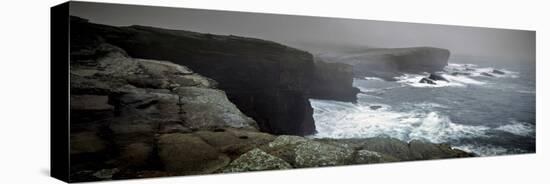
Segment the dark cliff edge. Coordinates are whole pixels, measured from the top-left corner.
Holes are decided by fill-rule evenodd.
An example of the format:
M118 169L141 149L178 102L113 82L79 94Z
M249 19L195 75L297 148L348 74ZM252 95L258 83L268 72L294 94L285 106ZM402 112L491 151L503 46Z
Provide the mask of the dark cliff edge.
M320 72L315 71L315 64L310 53L282 45L274 42L257 39L234 36L224 36L140 26L116 27L91 23L84 19L76 17L71 17L71 49L80 49L106 43L122 48L130 57L160 60L167 60L186 66L200 74L213 79L218 82L218 88L224 90L228 97L241 111L255 120L262 131L277 134L306 135L315 133L315 126L312 116L313 110L308 99L315 98L355 101L356 89L351 86L349 75L344 72L337 72L332 75L343 74L345 76L335 76L346 80L344 84L332 85L337 83L329 81L330 85L324 85L319 82L328 81L324 76L320 81L316 78ZM324 71L329 71L329 66L323 65L319 67ZM70 57L80 57L78 54ZM332 87L338 87L335 91Z
M373 48L356 51L353 51L341 53L326 53L315 56L321 60L333 63L345 63L353 66L354 74L357 77L379 77L388 80L393 80L393 77L399 76L403 73L422 73L426 72L431 73L444 70L442 69L447 65L450 55L450 51L442 48L428 47L411 47L409 48Z

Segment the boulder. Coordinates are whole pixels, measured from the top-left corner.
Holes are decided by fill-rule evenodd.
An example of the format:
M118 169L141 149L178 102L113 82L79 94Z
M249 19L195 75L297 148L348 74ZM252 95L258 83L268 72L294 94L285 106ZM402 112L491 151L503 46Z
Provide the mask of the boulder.
M225 173L230 172L236 172L255 171L281 169L290 169L293 167L282 159L269 154L257 148L256 148L242 155L238 158L234 160L225 168L221 171Z

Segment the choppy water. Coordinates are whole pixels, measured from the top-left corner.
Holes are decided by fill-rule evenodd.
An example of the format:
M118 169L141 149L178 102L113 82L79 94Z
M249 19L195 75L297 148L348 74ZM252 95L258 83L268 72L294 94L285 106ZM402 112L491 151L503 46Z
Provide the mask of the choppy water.
M407 74L397 77L397 81L386 81L376 78L355 79L354 85L362 90L357 104L325 100L310 99L314 110L314 117L318 133L312 137L351 138L362 138L380 136L387 136L397 138L404 141L418 139L435 143L449 143L454 147L473 152L483 156L535 152L535 75L534 62L528 63L485 63L467 64L473 61L461 60L453 60L441 75L450 81L437 81L437 85L423 84L417 82L426 75ZM504 74L493 73L493 69L502 70ZM456 75L457 71L467 75ZM493 75L489 77L485 73Z

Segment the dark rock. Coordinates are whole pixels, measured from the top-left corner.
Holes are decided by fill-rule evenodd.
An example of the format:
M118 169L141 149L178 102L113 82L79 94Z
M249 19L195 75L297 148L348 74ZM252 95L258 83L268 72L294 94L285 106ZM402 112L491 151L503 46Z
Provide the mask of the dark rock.
M433 80L423 77L425 78L423 78L418 82L420 83L424 83L433 85L437 85L436 84Z
M492 73L502 75L507 74L505 72L495 69L493 69Z
M481 75L489 77L494 77L494 75L486 72L483 72L479 74L481 74Z
M311 94L312 98L323 99L329 99L353 102L357 102L357 93L359 93L359 89L351 86L353 86L353 67L350 65L338 63L328 63L321 61L316 61L315 66L314 79L311 85Z
M383 107L378 105L372 105L374 106L369 106L369 108L373 110L377 110Z
M75 154L90 153L96 153L104 151L107 147L107 143L103 139L98 136L96 132L87 131L85 132L72 133L70 136L70 153L71 155Z
M120 161L124 162L122 164L126 166L135 167L142 166L148 164L147 160L148 161L152 155L153 149L151 145L152 144L142 143L133 143L123 148L121 152L121 156Z
M456 76L461 75L470 76L471 74L467 72L452 72L451 75Z
M447 79L439 75L433 73L431 74L430 74L428 78L435 81L444 81L449 82Z
M102 95L103 96L97 95L71 95L70 98L70 107L72 110L76 110L97 111L111 111L115 108L114 107L108 103L108 96Z

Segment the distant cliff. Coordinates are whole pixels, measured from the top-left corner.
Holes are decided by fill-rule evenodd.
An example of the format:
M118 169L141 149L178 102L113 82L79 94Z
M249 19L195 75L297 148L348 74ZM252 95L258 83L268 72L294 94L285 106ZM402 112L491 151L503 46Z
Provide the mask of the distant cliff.
M71 49L80 49L97 45L103 43L108 43L124 49L130 57L161 60L168 60L188 67L200 74L213 79L218 82L218 87L226 92L230 100L242 111L256 121L262 131L279 134L307 135L315 132L315 127L312 116L313 111L308 99L312 97L336 99L354 99L356 93L350 92L344 93L350 97L340 97L341 91L356 91L351 85L339 85L342 89L337 90L338 95L332 94L330 89L323 89L324 85L316 83L315 66L312 55L307 52L285 46L274 42L257 39L234 36L224 36L176 30L171 30L140 26L117 27L90 23L86 20L71 16ZM321 89L324 92L315 92Z
M390 80L394 77L399 75L402 73L421 73L426 72L430 73L443 70L443 68L447 65L450 54L450 51L446 49L430 47L412 47L410 48L375 48L343 53L327 53L318 55L319 60L322 60L327 62L344 63L353 65L354 74L358 77L370 76L375 77L379 77Z

